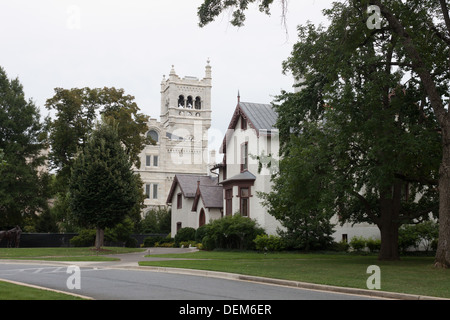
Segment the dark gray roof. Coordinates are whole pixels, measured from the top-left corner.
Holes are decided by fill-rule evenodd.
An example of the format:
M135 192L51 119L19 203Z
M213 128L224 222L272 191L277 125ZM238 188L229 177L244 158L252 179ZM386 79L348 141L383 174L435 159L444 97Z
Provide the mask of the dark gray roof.
M247 180L248 181L252 181L256 180L256 176L252 174L252 173L248 171L244 171L230 178L220 182L220 184L226 183L234 181L243 181Z
M200 184L199 189L201 198L204 204L205 208L223 208L223 187L219 185L204 185Z
M217 185L217 178L209 176L187 175L183 175L177 174L176 177L179 185L181 189L184 196L188 198L191 197L195 197L196 191L197 191L198 181L200 181L200 185L209 186L213 185Z
M243 102L239 102L241 109L245 114L249 120L254 126L256 130L270 130L276 128L274 127L278 117L276 113L273 109L273 106L269 104L264 104Z

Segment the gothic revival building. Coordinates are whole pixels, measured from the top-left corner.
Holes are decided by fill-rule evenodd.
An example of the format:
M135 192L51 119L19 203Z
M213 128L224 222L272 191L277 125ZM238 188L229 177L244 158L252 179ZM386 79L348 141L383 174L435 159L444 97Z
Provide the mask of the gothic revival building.
M166 200L174 178L176 174L207 175L209 159L208 144L208 130L211 125L211 90L212 86L211 67L208 60L203 80L190 76L182 78L177 75L173 66L167 79L164 77L161 83L161 110L160 121L151 118L148 124L149 130L147 135L153 139L155 143L144 148L140 155L141 159L141 166L135 170L140 174L145 186L145 200L146 210L161 206L166 206Z

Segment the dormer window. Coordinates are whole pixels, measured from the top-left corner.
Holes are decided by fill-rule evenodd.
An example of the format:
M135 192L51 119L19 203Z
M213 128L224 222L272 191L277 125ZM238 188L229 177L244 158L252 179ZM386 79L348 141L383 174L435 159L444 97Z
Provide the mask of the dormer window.
M241 117L241 130L247 130L247 120L243 117Z

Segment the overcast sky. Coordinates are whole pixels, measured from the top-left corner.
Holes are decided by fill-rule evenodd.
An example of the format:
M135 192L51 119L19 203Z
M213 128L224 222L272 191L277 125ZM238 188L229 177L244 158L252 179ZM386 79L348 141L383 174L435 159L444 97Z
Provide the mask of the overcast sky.
M189 76L204 77L206 63L209 57L213 73L211 142L220 144L236 105L238 89L241 94L241 101L264 103L270 103L282 89L292 91L293 78L282 74L282 61L288 58L297 39L296 25L304 24L309 20L315 23L323 22L322 10L330 6L332 0L289 0L286 28L281 22L280 2L275 0L270 17L258 11L256 5L250 7L244 28L235 28L229 22L229 12L225 13L205 28L198 27L197 9L203 0L37 0L0 0L0 64L11 78L18 77L24 87L25 94L41 108L43 117L49 113L44 106L46 100L54 95L54 88L97 87L110 87L123 88L126 93L134 96L142 112L156 119L160 117L160 85L163 75L168 75L173 64L179 77Z

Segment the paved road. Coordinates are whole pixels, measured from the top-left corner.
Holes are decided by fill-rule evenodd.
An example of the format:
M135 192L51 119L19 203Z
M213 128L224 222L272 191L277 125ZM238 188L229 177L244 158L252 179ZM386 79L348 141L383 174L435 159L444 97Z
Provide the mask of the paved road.
M134 269L138 260L144 260L143 253L135 254L119 255L121 261L110 263L72 263L80 267L80 289L68 290L67 281L73 274L68 272L68 264L54 263L40 263L0 262L0 278L74 293L102 300L206 300L315 300L368 299L362 296L351 295L294 288L250 282L182 274L177 274ZM149 253L160 253L155 250Z

